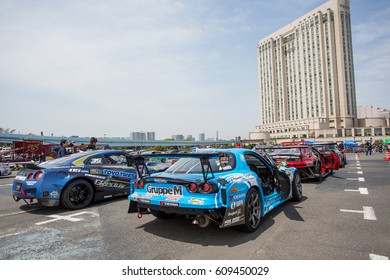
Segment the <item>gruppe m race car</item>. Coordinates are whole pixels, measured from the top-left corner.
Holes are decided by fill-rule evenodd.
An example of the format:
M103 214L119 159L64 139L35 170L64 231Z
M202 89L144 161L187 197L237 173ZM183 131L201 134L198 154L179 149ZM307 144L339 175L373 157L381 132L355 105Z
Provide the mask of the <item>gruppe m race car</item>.
M299 172L295 168L283 167L278 168L273 160L267 156L262 156L252 151L244 149L228 149L224 150L200 151L195 153L181 154L150 155L159 158L167 157L176 159L166 171L153 173L147 169L148 155L134 156L129 160L137 168L137 179L131 183L129 199L129 213L138 213L139 219L144 214L153 214L156 218L164 219L172 217L176 214L184 214L191 219L192 223L201 227L206 227L211 221L217 223L222 228L233 226L240 226L244 231L253 232L259 227L261 218L277 206L291 198L297 201L302 199L302 186Z
M111 150L102 151L93 151L81 152L46 162L39 165L30 164L25 166L17 175L13 183L13 196L15 201L23 200L28 204L27 200L37 199L38 203L44 206L57 206L61 205L70 209L80 209L86 207L93 201L101 200L109 198L129 195L129 190L130 180L135 179L136 173L134 168L128 166L126 152Z
M313 147L306 145L288 145L280 147L280 146L274 148L274 151L270 155L276 163L283 162L288 166L297 168L300 172L303 179L314 178L320 181L327 175L333 172L333 170L338 170L340 165L340 159L334 151L329 151L325 153L322 153Z

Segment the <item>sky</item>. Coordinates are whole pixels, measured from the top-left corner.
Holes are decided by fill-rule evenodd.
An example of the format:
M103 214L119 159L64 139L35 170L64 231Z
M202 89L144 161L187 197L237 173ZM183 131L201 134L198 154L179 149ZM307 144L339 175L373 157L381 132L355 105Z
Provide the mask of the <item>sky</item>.
M322 4L325 0L113 0L35 0L0 0L0 127L14 129L19 133L28 133L61 136L129 137L131 132L142 131L154 131L158 140L179 134L190 135L198 139L199 133L205 133L207 138L231 139L237 136L246 139L250 131L254 131L260 120L260 105L257 70L257 42ZM371 105L390 109L390 98L387 83L390 79L390 2L386 0L350 0L357 101L358 105Z

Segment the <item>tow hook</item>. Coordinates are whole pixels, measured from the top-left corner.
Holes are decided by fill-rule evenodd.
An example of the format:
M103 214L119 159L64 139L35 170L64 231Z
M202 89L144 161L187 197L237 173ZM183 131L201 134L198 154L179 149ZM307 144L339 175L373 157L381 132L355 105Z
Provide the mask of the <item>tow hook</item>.
M140 212L138 212L137 216L140 220L141 219L143 214L142 214L141 210Z

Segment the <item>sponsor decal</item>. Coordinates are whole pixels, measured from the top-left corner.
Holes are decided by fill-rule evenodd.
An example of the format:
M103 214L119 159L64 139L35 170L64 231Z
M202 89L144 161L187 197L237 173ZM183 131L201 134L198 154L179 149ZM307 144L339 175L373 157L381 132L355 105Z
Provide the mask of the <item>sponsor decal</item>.
M166 201L175 201L179 199L179 197L168 197L167 196Z
M106 181L98 179L96 180L95 181L95 185L99 187L103 187L118 188L122 189L128 186L127 184L115 182Z
M148 194L162 196L175 196L182 197L183 195L183 187L181 186L173 186L172 188L160 187L154 187L149 184L146 186L147 192Z
M232 188L231 189L232 194L233 193L237 193L238 192L238 188L234 187Z
M228 183L224 178L220 178L218 179L218 183L219 183L224 186Z
M170 202L162 201L161 200L160 205L165 206L171 206L178 207L179 205L179 203L177 202Z
M22 180L22 181L26 180L27 177L25 176L19 176L21 175L17 176L16 175L15 180Z
M229 196L229 201L236 200L246 196L246 194L244 193L236 195L232 196Z
M227 226L231 225L232 221L231 219L227 219L229 220L225 220L224 225Z
M131 173L127 172L119 171L104 169L103 170L103 175L107 175L112 176L122 177L130 179L135 179L135 173Z
M168 181L166 179L156 178L155 177L154 182L159 183L167 183Z
M148 199L142 198L138 198L137 200L138 202L150 204L150 200Z
M59 193L57 191L54 191L50 192L50 197L54 198L58 198L59 197Z
M90 169L90 174L102 174L102 170L100 169Z
M104 198L111 198L113 196L111 195L108 195L104 196Z
M27 181L26 184L27 186L31 186L36 184L38 182L34 181Z
M233 224L241 221L244 219L244 215L241 215L243 216L233 218L232 221Z
M227 213L227 217L236 216L240 215L241 213L241 209L238 209L232 212Z
M200 199L190 198L192 199L188 200L189 203L197 205L203 205L204 203L204 199Z
M231 208L232 210L236 208L244 205L244 200L240 200L236 201L233 201L231 204Z
M82 170L78 168L71 168L70 167L69 172L73 172L77 173L82 172Z
M98 179L105 180L106 178L107 177L97 175L89 174L85 174L85 176Z

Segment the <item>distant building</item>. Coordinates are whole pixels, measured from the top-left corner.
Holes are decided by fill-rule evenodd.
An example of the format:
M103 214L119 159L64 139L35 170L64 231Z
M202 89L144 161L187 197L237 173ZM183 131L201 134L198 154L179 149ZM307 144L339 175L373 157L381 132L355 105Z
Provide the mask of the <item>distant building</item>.
M155 137L155 132L147 132L147 140L156 140Z
M200 133L199 136L199 141L205 141L206 140L205 133Z
M196 138L192 137L192 135L187 135L185 139L187 141L195 141L195 139Z
M358 119L369 118L390 118L390 110L373 106L358 106Z
M130 139L133 140L137 140L141 141L146 140L146 133L144 132L131 132L130 135Z
M175 141L184 141L184 135L172 135L172 139Z
M276 138L283 138L329 137L346 136L346 129L350 135L350 129L357 126L357 110L351 30L350 9L350 0L331 0L322 5L261 40L257 46L258 58L258 68L261 120L260 124L257 128L257 132L265 132Z

